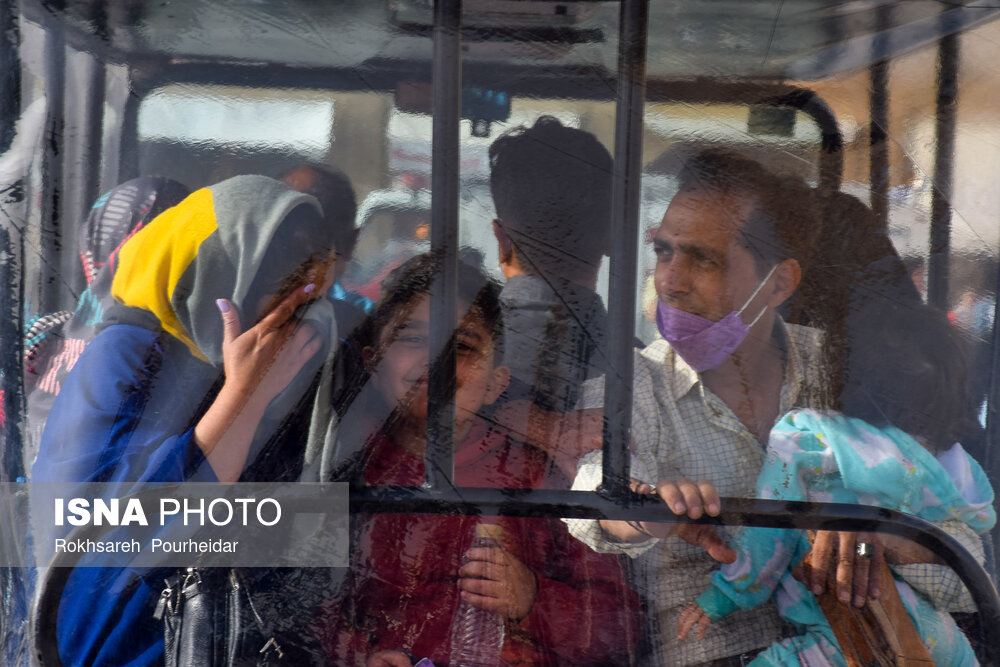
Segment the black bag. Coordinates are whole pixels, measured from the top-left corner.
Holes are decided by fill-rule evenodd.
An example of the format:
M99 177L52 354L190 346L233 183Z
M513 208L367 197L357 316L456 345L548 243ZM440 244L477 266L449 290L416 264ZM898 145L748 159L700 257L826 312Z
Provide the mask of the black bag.
M155 617L164 623L165 667L264 667L281 664L284 652L255 607L249 587L238 570L231 568L187 568L165 580L165 587L157 604Z

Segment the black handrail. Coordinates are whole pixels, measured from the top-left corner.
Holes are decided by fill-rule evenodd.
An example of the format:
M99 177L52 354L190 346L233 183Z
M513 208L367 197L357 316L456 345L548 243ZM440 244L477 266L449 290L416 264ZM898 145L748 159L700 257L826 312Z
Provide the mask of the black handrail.
M390 486L352 488L350 495L351 514L372 513L469 515L656 521L666 523L687 523L809 530L839 530L887 533L910 539L942 557L966 585L976 605L984 627L1000 627L1000 596L986 571L958 541L933 524L917 517L891 510L863 505L724 498L720 515L696 520L675 516L663 502L655 497L633 494L615 501L600 492L531 489L459 488L448 490ZM81 553L60 552L54 557L42 574L33 607L31 636L40 667L60 667L56 638L59 602L66 582ZM96 540L114 527L89 525L74 529L67 540ZM181 486L172 485L146 489L130 496L148 499L176 495ZM1000 639L988 634L984 637L987 664L1000 664ZM297 512L315 512L314 503L306 500L283 501L283 515L291 517Z

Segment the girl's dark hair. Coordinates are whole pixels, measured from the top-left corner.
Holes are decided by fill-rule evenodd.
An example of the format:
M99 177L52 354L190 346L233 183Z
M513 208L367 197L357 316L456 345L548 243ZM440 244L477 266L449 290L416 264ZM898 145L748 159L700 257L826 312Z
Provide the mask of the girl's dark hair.
M400 310L411 305L417 296L430 293L435 282L440 280L442 265L441 255L429 252L410 259L391 272L383 281L381 287L382 296L373 311L371 318L370 345L376 345L385 326L394 319ZM494 342L494 349L499 359L502 355L502 320L499 284L478 268L459 260L457 284L459 302L468 304L472 313L484 324Z
M382 296L370 316L343 341L339 355L343 379L338 381L342 386L334 393L333 404L338 414L343 415L369 379L361 357L361 350L367 346L378 350L382 331L405 309L412 307L417 297L431 293L435 283L441 279L442 257L439 253L429 252L411 258L390 273L383 281L381 287ZM459 260L457 283L459 301L469 305L470 313L478 319L488 331L493 341L495 363L503 357L503 327L499 284L481 269Z
M866 299L847 315L844 342L844 361L838 406L846 415L859 418L878 426L892 425L918 438L933 452L948 447L959 439L968 418L965 342L943 313L927 305L908 303L876 297Z

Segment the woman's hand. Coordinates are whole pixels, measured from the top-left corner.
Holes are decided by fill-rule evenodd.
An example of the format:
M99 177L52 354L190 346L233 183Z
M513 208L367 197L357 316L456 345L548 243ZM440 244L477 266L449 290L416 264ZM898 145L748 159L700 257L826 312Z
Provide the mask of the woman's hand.
M217 300L223 322L223 360L226 377L225 390L244 396L249 401L251 397L262 401L265 406L287 386L302 368L322 347L322 337L311 325L301 325L294 315L297 308L311 300L316 286L312 282L292 293L254 326L243 333L239 314L226 299Z
M217 302L222 316L224 329L223 358L226 380L218 395L194 429L194 439L221 483L239 480L254 435L268 405L292 380L308 360L322 348L322 337L310 325L300 326L294 315L296 308L310 300L316 285L310 284L296 290L248 331L242 333L239 315L228 301L221 299Z
M501 547L472 547L464 554L468 560L459 570L459 585L463 599L478 608L499 613L504 617L515 622L520 621L530 612L537 594L537 581L534 574L517 558Z

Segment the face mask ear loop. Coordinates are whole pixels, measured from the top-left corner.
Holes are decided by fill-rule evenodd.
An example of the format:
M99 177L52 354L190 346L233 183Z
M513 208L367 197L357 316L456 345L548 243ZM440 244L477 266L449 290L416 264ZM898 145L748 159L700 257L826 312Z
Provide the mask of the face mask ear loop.
M770 270L762 280L752 294L748 298L738 312L741 316L743 312L750 303L763 288L766 283L776 270L778 265L776 263ZM760 319L766 311L768 305L765 305L759 313L747 326L748 329L753 327Z

